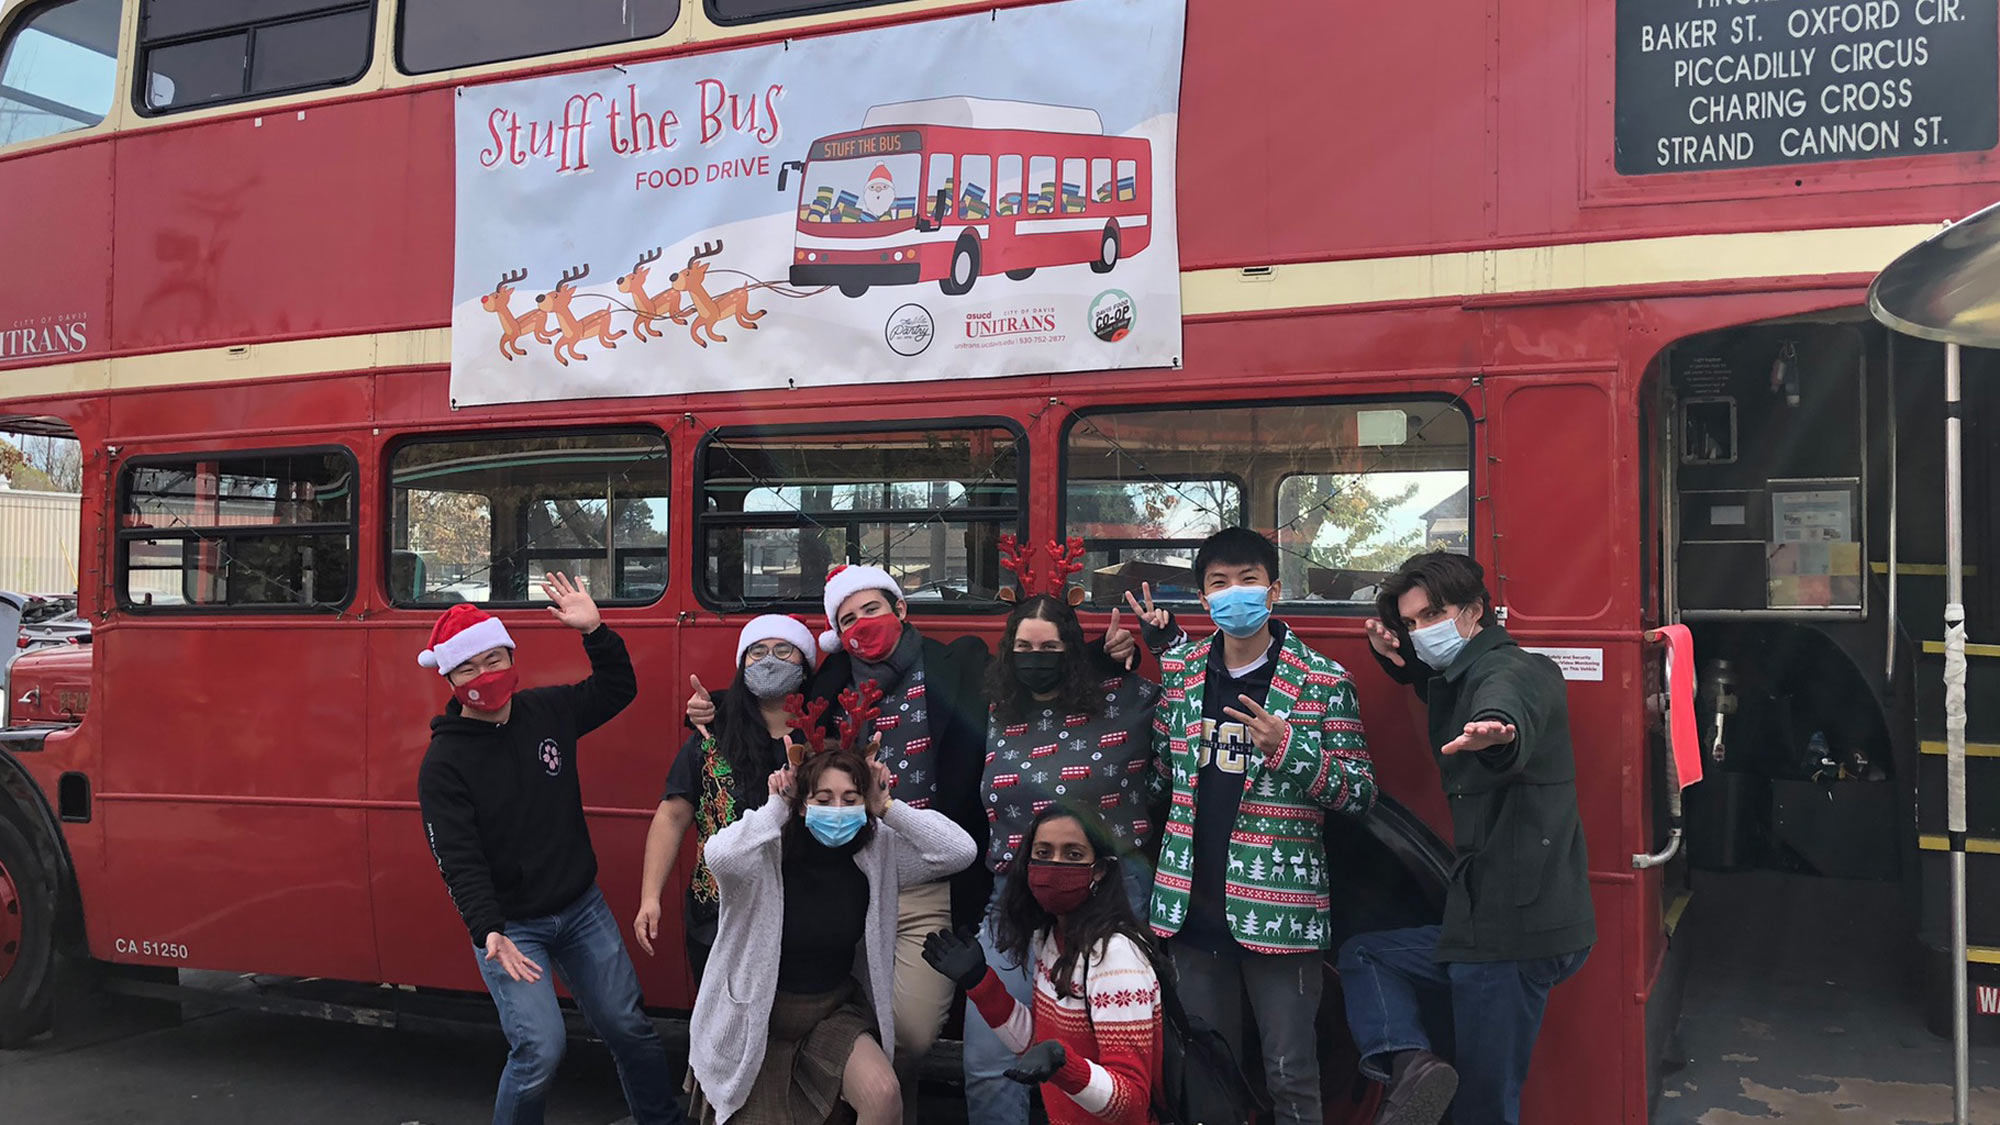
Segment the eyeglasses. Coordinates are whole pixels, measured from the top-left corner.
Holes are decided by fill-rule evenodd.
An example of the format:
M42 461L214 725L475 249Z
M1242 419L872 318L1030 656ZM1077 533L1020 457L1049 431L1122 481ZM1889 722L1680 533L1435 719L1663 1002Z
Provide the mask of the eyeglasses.
M753 660L761 660L768 656L774 656L787 661L793 660L801 655L801 651L795 646L787 642L759 643L748 649L746 655Z

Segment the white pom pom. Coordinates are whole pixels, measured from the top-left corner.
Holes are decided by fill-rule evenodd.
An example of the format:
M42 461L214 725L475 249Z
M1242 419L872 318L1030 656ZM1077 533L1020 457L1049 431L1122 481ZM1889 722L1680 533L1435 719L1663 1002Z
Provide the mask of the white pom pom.
M823 653L831 654L840 650L841 646L838 634L831 629L820 634L818 640Z
M435 668L437 665L437 659L435 653L429 649L420 651L417 659L420 666L427 668Z

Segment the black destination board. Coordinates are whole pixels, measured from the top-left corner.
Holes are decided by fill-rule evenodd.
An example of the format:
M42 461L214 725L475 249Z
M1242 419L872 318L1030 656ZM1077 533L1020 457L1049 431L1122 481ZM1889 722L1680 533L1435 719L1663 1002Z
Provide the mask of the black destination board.
M1995 31L1998 0L1617 0L1615 167L1624 176L1989 150L2000 141L2000 32Z

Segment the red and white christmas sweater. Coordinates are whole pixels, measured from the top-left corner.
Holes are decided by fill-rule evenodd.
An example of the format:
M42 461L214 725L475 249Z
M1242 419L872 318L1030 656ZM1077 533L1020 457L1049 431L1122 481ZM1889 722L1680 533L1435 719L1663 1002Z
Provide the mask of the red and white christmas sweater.
M1159 982L1149 959L1129 937L1113 936L1088 959L1079 959L1068 997L1058 997L1050 970L1059 956L1052 935L1036 940L1032 957L1033 1005L1019 1004L991 970L968 995L1008 1049L1020 1053L1039 1041L1054 1040L1065 1048L1066 1064L1041 1088L1050 1125L1114 1122L1120 1125L1149 1125L1151 1096L1160 1071L1162 1023Z

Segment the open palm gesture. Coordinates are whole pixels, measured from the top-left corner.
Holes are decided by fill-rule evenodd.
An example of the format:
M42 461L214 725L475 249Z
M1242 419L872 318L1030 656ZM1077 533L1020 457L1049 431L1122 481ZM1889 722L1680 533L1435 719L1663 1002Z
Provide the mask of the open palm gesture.
M567 576L559 572L548 572L541 584L541 590L550 601L549 612L566 626L587 634L595 630L602 621L597 605L587 592Z

